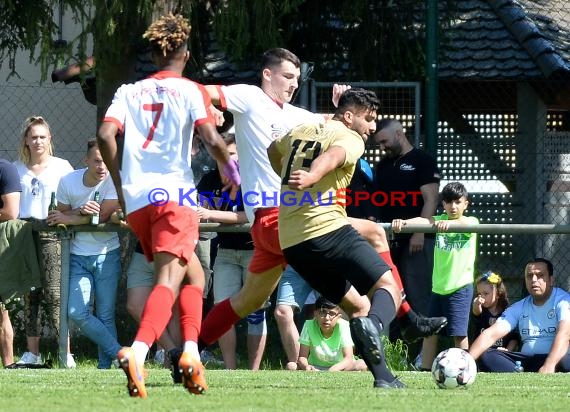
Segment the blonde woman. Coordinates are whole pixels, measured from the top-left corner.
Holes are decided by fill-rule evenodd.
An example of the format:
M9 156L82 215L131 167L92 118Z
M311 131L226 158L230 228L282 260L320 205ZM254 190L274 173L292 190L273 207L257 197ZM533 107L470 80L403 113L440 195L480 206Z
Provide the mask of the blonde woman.
M51 130L46 120L40 116L34 116L26 119L22 127L19 154L19 160L14 163L18 171L22 188L20 200L20 218L28 220L46 220L51 199L51 194L56 192L60 178L74 170L68 160L53 156L53 148ZM40 315L40 303L43 299L46 316L53 331L59 331L60 263L61 247L54 233L35 233L36 244L42 275L42 288L31 291L26 297L26 322L27 350L17 363L23 366L29 364L36 365L43 364L39 349L41 332L43 323ZM75 361L70 353L68 344L67 367L75 367Z

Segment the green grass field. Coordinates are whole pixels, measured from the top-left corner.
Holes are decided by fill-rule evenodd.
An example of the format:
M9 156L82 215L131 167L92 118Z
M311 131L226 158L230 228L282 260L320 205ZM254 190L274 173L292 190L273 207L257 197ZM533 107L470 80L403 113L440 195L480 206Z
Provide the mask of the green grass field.
M368 372L340 373L296 372L269 370L254 372L242 370L237 371L209 370L207 374L210 389L205 396L192 396L180 386L172 384L168 369L151 369L147 384L149 397L145 399L130 398L125 390L126 378L121 370L98 370L91 367L82 366L74 370L45 369L39 370L0 370L0 411L104 411L108 412L141 411L291 411L295 412L316 411L365 411L369 410L416 411L518 411L567 411L570 407L570 374L540 375L534 373L512 374L478 374L475 384L467 389L447 390L437 389L428 372L401 372L400 377L409 387L402 390L381 390L372 388L372 378Z

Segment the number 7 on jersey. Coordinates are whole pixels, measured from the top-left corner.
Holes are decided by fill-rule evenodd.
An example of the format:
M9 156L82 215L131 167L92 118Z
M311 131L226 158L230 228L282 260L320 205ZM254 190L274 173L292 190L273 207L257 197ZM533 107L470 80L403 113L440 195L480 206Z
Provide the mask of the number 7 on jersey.
M163 108L163 103L155 103L151 104L143 104L143 110L150 111L155 113L152 126L151 126L146 139L143 145L143 149L147 148L154 136L154 133L158 124Z

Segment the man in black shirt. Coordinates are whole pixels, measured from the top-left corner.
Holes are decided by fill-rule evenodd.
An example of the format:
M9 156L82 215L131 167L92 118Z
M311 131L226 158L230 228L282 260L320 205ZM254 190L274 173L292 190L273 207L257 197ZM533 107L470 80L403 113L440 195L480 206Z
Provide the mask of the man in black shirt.
M424 151L412 146L404 133L402 124L394 119L383 119L378 121L374 140L386 154L375 167L375 188L393 201L384 206L380 207L378 216L382 222L390 222L394 219L407 219L420 216L428 218L434 215L437 208L440 176L435 160ZM407 295L407 299L414 308L423 313L428 313L431 291L434 245L434 235L421 233L407 234L400 233L395 235L390 247L395 264L398 266Z

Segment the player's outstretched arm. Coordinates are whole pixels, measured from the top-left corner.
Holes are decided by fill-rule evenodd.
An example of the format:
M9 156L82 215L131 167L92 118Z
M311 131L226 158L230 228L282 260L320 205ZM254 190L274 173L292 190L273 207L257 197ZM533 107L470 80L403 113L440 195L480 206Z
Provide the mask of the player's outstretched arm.
M205 85L204 87L209 96L211 100L213 105L219 106L221 102L221 100L219 86L215 85Z
M336 82L333 86L332 93L332 102L334 106L334 107L338 107L338 103L341 95L347 90L351 88L351 86L350 85L342 84L336 84Z

